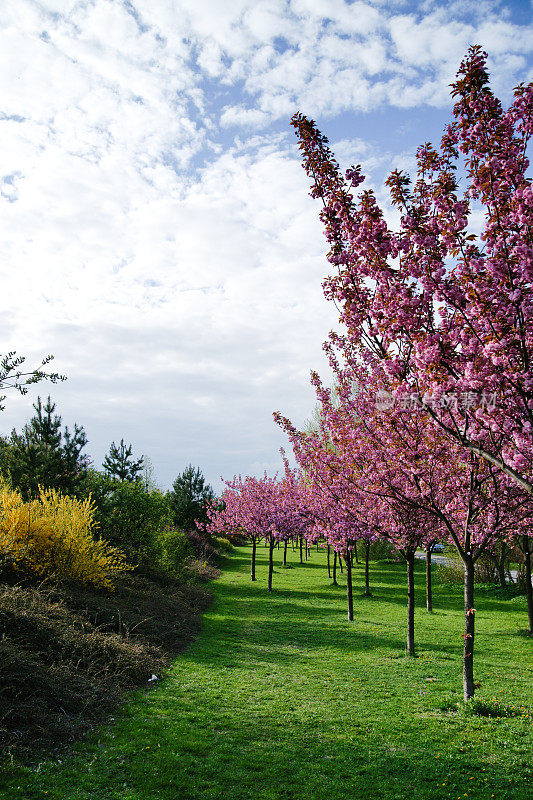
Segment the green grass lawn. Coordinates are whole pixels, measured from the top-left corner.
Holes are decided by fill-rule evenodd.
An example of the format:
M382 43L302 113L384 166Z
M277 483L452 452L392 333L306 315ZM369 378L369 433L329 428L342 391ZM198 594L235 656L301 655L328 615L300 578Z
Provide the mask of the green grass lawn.
M0 797L12 799L127 800L175 799L258 800L355 800L412 798L532 798L533 756L532 738L533 676L532 641L517 632L526 626L525 600L481 591L476 599L476 679L482 683L477 696L496 709L496 700L517 716L493 717L469 715L454 706L461 700L462 600L459 590L434 585L434 615L425 613L424 562L416 562L417 591L416 632L419 658L405 659L406 590L403 564L372 563L372 598L362 597L363 567L355 565L355 622L346 621L344 575L339 575L340 587L332 587L325 568L325 553L314 553L302 567L289 549L291 568L282 569L279 550L272 596L266 593L267 550L258 548L258 582L249 582L249 548L238 548L224 564L223 573L214 585L216 600L205 616L201 635L187 651L177 658L170 673L153 691L135 694L110 723L56 760L32 766L6 765L0 774Z

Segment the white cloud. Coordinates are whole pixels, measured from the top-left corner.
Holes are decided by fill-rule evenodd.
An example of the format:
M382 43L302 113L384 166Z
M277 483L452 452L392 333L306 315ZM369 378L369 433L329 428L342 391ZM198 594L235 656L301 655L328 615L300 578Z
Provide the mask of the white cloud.
M174 192L163 196L134 170L113 180L115 164L84 162L74 177L67 164L49 154L46 163L56 176L56 191L35 174L31 178L34 193L23 217L24 198L9 206L2 235L11 245L9 253L12 268L4 286L12 299L12 333L5 345L35 354L35 342L57 354L59 367L69 375L72 390L62 387L52 393L72 405L83 395L94 448L102 454L106 446L98 425L110 439L109 419L131 431L136 421L151 425L158 441L164 426L203 426L213 444L228 425L239 429L239 420L260 418L259 434L269 442L281 441L276 430L269 428L273 408L291 409L302 390L310 399L307 371L322 360L320 344L335 317L320 294L324 248L311 201L305 202L306 183L298 162L268 141L261 147L225 152L200 174L198 183L182 183L174 172ZM36 208L46 202L49 215L39 220ZM315 319L324 318L324 329L317 328ZM116 429L111 438L123 435ZM157 410L146 414L146 406Z
M257 127L261 128L267 123L269 116L264 112L259 109L247 109L242 106L228 106L223 111L220 118L220 124L225 127L233 126L252 127Z

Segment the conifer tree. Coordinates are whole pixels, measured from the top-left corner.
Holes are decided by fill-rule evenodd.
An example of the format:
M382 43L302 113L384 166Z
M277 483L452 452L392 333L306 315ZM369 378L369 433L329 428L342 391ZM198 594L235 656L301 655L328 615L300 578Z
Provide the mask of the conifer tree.
M115 477L122 482L126 481L130 482L136 480L137 476L143 469L144 461L143 457L137 460L133 458L132 449L132 444L126 445L122 438L118 446L113 440L110 446L109 454L104 457L103 468L111 477Z
M75 424L72 433L66 425L62 430L62 419L60 415L55 414L56 405L49 396L45 404L39 396L33 406L35 413L20 435L14 429L9 438L3 441L3 459L4 471L8 471L13 484L27 496L35 494L39 486L46 489L54 488L66 494L75 494L87 470L88 458L81 453L88 441L83 427Z
M178 527L188 530L195 528L195 521L207 523L206 505L213 502L215 498L212 487L206 483L205 479L199 468L195 468L190 464L182 473L178 475L173 484L173 488L169 495L172 511L174 524Z

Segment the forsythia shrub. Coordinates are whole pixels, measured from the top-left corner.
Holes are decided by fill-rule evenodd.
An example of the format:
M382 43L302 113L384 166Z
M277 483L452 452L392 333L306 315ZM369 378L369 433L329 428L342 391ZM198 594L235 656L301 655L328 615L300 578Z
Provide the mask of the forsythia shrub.
M93 535L94 521L94 507L90 498L83 501L61 494L55 490L41 490L38 498L28 503L24 502L19 492L0 482L0 555L20 569L34 574L101 587L112 588L110 574L131 570L122 551L101 540L96 540Z

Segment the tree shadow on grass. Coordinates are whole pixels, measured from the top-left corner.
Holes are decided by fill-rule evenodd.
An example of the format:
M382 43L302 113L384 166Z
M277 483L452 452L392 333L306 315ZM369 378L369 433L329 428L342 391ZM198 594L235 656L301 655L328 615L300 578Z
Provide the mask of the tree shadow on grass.
M270 706L251 692L240 694L241 702L220 703L208 690L194 694L194 725L190 720L191 709L186 692L167 696L167 716L161 720L155 711L145 715L141 731L129 738L118 732L114 758L103 759L99 742L92 745L99 769L87 768L85 757L63 769L61 787L67 796L113 800L125 797L142 797L166 800L303 800L391 800L416 797L431 800L462 796L466 787L470 796L527 799L528 788L513 776L512 788L506 770L486 772L481 754L450 749L434 728L446 725L445 719L429 722L428 738L408 718L390 718L390 727L382 730L372 707L365 716L352 713L349 726L335 724L335 714L318 714L312 707L302 706L302 697L286 695ZM40 776L29 775L24 797L33 800L44 797L39 788Z
M158 743L158 747L148 759L139 747L139 742L123 742L120 763L106 761L94 775L73 769L69 778L73 786L83 785L83 798L104 796L109 800L116 800L142 787L145 797L157 797L163 800L221 800L230 797L234 800L386 800L416 797L432 800L461 796L468 786L469 796L525 799L528 795L525 787L516 782L509 795L509 775L493 771L485 780L484 762L478 754L455 752L446 759L440 747L446 747L432 729L433 739L424 736L406 719L391 719L389 729L381 730L372 708L367 716L352 716L350 725L338 728L327 714L317 715L313 708L302 707L300 697L287 695L270 706L250 692L239 703L215 704L213 695L202 692L195 695L194 715L203 723L191 727L188 717L189 709L180 693L170 697L170 713L163 723L155 717L145 719L144 740Z
M364 748L357 739L352 743L337 740L320 726L318 731L305 726L289 727L286 733L267 716L255 712L238 732L225 720L223 724L225 740L225 771L233 777L232 797L236 800L272 800L279 797L288 800L324 800L349 800L379 798L404 798L416 796L438 800L445 797L462 795L465 788L482 790L485 797L488 784L483 782L482 761L470 756L459 757L449 764L441 763L434 752L414 748L405 754L393 752L395 748L383 744L384 736L369 735L364 724L359 726L358 735L364 738ZM192 799L207 797L223 797L226 786L224 779L210 763L196 758L188 761L187 772L180 776L187 788L186 795ZM504 776L491 775L490 790L499 797L507 797L509 785ZM243 763L243 734L246 735L246 762ZM519 788L515 797L527 798Z
M388 583L387 588L380 586L377 594L370 598L358 595L362 587L354 584L354 605L355 623L348 623L347 616L345 586L331 587L314 585L308 590L286 588L286 584L269 594L263 581L245 584L223 584L218 587L215 609L230 615L231 621L226 618L225 627L236 628L237 642L232 631L233 646L242 646L238 642L244 620L253 621L255 641L248 644L261 650L267 644L278 651L299 642L311 648L352 652L367 650L391 650L401 654L405 653L405 637L402 619L396 618L393 624L383 623L383 632L369 634L360 630L358 618L363 608L379 603L385 604L392 603L406 609L407 593L402 565L387 565L385 569ZM438 619L438 613L426 616L425 593L419 591L418 602L420 616L415 631L423 632L419 622L424 622L423 635L417 638L417 646L425 652L432 652L441 659L450 659L449 643L445 646L437 641L431 641L426 625L429 621ZM462 613L459 600L448 605L459 614ZM453 648L453 658L459 659L462 643ZM217 634L223 639L226 633L222 628ZM419 582L425 576L418 574ZM328 621L320 624L320 618Z
M314 626L321 617L329 620L326 626L318 624L317 629L319 638L323 641L325 628L332 625L335 631L334 642L323 647L344 647L348 650L384 648L404 651L404 632L401 619L396 618L389 628L394 628L394 635L364 638L362 634L351 629L346 617L346 594L345 575L338 573L339 586L335 587L328 583L327 572L323 582L316 583L316 571L310 572L310 590L287 587L287 579L269 595L266 590L267 553L257 559L259 580L247 585L220 586L219 599L235 608L235 602L240 603L239 613L243 616L264 617L267 613L269 630L280 632L280 618L298 617L298 623L302 626L298 634L306 643L313 634L306 619ZM434 584L434 614L427 615L425 593L425 562L419 560L415 565L416 606L417 612L415 626L416 646L422 651L435 654L441 659L461 659L462 641L454 645L441 643L431 635L431 627L439 624L439 616L456 615L460 627L463 613L463 601L461 588ZM407 599L406 570L404 563L371 562L371 583L372 597L363 596L364 564L354 565L353 575L355 628L362 609L382 604L384 616L389 603L406 610ZM508 598L492 598L480 591L480 598L476 597L477 612L509 612ZM244 555L236 558L235 571L241 571L248 558ZM295 567L306 571L313 564L309 562ZM265 602L272 604L272 617L268 615L268 607ZM256 619L253 624L264 624ZM377 582L372 586L372 576ZM345 641L345 645L339 645L339 641Z
M331 653L347 654L362 651L382 650L403 652L405 646L403 638L386 631L365 631L347 621L345 611L290 602L280 603L274 598L256 594L251 596L249 590L238 586L225 585L219 587L218 595L222 613L211 616L206 622L209 629L210 648L194 648L188 657L195 661L219 663L228 659L236 666L248 667L250 663L259 660L263 663L285 664L298 656L300 648L307 648L312 651L327 651ZM269 610L266 600L274 604L273 615Z

